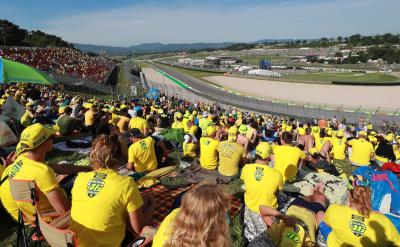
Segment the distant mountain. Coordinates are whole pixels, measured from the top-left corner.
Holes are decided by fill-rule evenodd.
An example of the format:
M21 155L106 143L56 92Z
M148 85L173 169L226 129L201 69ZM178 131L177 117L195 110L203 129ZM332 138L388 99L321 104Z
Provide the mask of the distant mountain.
M84 52L105 53L109 55L117 55L140 54L150 53L165 52L169 52L190 51L208 49L218 49L227 47L236 43L232 42L224 42L222 43L191 43L173 44L151 43L146 43L132 46L128 47L120 47L106 46L85 44L81 44L73 43L74 47Z
M262 40L258 40L250 43L262 44L266 44L265 43L269 44L274 43L285 43L297 40L295 39L260 39Z

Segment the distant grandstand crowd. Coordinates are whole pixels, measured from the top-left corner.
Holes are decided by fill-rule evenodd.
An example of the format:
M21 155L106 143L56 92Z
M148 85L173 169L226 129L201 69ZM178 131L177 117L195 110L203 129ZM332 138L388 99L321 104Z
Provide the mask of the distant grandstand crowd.
M0 51L0 56L12 60L30 65L44 71L57 73L78 78L90 79L99 83L105 82L109 74L115 66L115 63L103 57L92 57L82 53L77 50L69 48L2 48Z

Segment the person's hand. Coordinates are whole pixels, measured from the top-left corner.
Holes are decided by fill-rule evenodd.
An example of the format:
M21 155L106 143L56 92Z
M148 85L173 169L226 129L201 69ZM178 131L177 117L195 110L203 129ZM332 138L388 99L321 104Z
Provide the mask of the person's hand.
M1 157L2 165L5 167L9 166L11 164L15 161L16 157L17 157L15 152L11 152L7 157L5 160L3 157Z
M291 227L292 227L296 224L296 220L295 218L284 215L282 218L282 220L286 226Z

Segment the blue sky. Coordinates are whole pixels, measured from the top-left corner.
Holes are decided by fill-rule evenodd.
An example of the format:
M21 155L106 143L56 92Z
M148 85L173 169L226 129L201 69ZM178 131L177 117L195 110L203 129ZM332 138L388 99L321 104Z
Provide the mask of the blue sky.
M0 18L5 18L28 30L39 29L62 37L69 42L119 46L126 46L149 42L176 43L239 41L248 42L261 39L280 38L312 38L344 36L356 33L367 34L374 34L390 32L395 33L400 33L400 16L397 12L400 8L400 0L245 0L224 0L220 1L202 0L144 0L140 1L114 0L0 0Z

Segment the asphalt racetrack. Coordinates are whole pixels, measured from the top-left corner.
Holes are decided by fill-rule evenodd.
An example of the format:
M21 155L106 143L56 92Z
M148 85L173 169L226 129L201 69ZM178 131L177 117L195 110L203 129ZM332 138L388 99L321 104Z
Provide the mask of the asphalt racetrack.
M399 121L400 119L399 115L376 114L354 110L352 111L346 111L339 109L334 109L322 106L310 106L291 104L273 101L266 99L262 100L256 97L245 96L227 91L204 81L176 71L168 67L156 64L152 64L154 68L156 68L174 77L187 85L188 95L192 94L197 95L210 100L227 105L257 112L297 117L301 119L308 119L321 117L330 118L335 116L339 119L345 118L348 122L357 123L361 117L362 117L377 125L381 125L383 120L394 121ZM148 81L158 83L159 85L174 83L155 70L150 68L144 68L143 71L145 74ZM391 87L385 87L387 91ZM400 86L395 88L399 90Z

